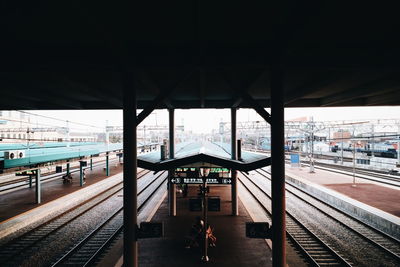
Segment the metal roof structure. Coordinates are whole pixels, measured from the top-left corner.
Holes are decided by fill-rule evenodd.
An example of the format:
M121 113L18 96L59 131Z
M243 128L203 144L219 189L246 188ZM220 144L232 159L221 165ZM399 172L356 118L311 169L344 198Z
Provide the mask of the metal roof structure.
M0 169L4 169L27 166L33 166L38 164L42 164L55 161L72 159L95 155L108 152L119 151L123 149L122 143L117 143L108 145L104 144L78 145L67 147L68 146L60 147L54 147L36 148L32 149L24 150L24 158L8 159L1 158L5 154L2 152L0 152Z
M264 155L245 151L242 151L241 159L237 160L232 160L231 157L230 145L222 143L200 142L187 143L181 143L177 145L174 159L169 159L161 160L161 153L158 151L138 156L138 166L144 168L156 171L174 169L180 167L213 167L218 166L243 171L248 171L271 165L271 158Z
M68 2L52 1L45 3L10 1L2 3L0 22L2 34L0 45L0 109L120 109L124 109L124 266L137 266L137 201L136 128L155 108L169 108L171 119L176 108L231 108L232 121L236 121L236 108L253 108L272 126L272 182L273 266L285 266L285 211L284 154L284 107L356 106L395 105L400 104L400 43L398 9L390 4L349 1L345 2L313 0L309 1L262 1L258 2L224 1L166 1L155 3L151 1L91 2L73 0ZM194 160L223 159L216 156L201 153L185 158ZM237 215L237 205L232 205L233 214ZM266 111L264 107L271 107L272 116ZM168 188L173 200L174 189ZM136 117L136 108L143 109Z
M98 2L94 4L80 1L38 3L30 2L6 1L2 6L0 21L3 36L0 45L0 109L121 109L124 86L133 86L137 91L138 108L199 108L270 107L270 67L277 65L282 66L285 76L285 107L396 105L400 103L400 43L398 9L387 4L351 1L344 4L337 1L262 1L254 3L215 1L187 1L154 3L145 1L128 1L121 3ZM127 79L134 79L134 84L127 85Z

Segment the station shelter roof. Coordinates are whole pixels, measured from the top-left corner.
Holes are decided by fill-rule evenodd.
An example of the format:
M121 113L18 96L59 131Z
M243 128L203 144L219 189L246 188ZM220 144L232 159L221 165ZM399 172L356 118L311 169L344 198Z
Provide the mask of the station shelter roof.
M86 145L76 146L68 146L64 142L65 146L61 147L51 147L30 149L24 150L24 156L21 158L9 159L1 158L5 156L4 155L3 151L0 155L0 170L4 169L27 166L31 166L51 162L63 160L67 160L81 158L89 156L93 156L108 152L119 151L123 149L122 143L105 144L101 143Z
M16 1L3 1L0 19L2 38L0 45L0 109L121 109L123 105L123 88L131 88L136 91L138 108L209 108L254 107L255 103L263 107L269 107L271 103L271 68L281 66L284 72L285 107L356 106L398 105L400 101L400 44L398 9L395 4L359 1L266 1L249 2L233 1L160 1L155 4L151 1L126 1L119 3L98 1L94 4L90 1L71 0L67 2L59 1L46 1L38 5L33 1L26 1L23 5Z
M206 142L184 142L176 145L175 157L172 159L161 160L161 153L158 151L138 156L138 166L144 168L156 171L173 169L183 167L221 167L243 171L248 171L267 166L269 166L271 162L270 158L265 155L246 151L242 151L240 160L232 160L229 144Z

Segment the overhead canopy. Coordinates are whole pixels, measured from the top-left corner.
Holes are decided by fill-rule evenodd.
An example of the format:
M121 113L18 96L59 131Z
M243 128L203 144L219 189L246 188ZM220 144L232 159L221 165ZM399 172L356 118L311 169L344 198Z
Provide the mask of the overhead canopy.
M174 159L161 160L161 156L160 151L158 151L138 156L138 166L144 168L156 171L173 169L181 167L214 167L216 166L233 169L241 171L248 171L267 166L271 164L270 158L262 154L247 152L242 150L242 155L240 160L232 160L231 157L230 150L226 144L206 142L201 143L195 142L197 143L181 143L176 146L176 151Z
M138 98L138 109L152 106L158 108L216 108L270 106L270 66L282 65L285 73L285 98L287 107L372 105L395 105L400 103L400 44L398 8L378 2L338 1L265 1L256 2L228 1L165 1L155 4L151 1L91 2L73 0L41 2L26 1L22 4L18 1L7 1L2 4L0 23L2 34L0 45L0 109L122 109L122 90L128 75L133 77Z

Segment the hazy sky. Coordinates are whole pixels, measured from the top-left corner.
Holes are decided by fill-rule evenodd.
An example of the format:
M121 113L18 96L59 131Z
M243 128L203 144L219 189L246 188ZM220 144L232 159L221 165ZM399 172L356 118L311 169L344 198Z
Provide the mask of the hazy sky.
M357 120L380 119L400 119L400 107L349 107L345 108L287 108L285 111L285 119L288 120L305 116L309 117L313 116L315 121L328 120ZM108 120L108 125L118 126L122 125L122 110L87 110L83 111L75 110L73 111L30 111L30 112L47 116L71 121L70 126L73 130L83 129L94 131L99 131L106 126L106 120ZM230 121L230 109L207 109L203 110L197 109L191 110L175 110L176 125L184 123L185 129L200 133L209 133L213 128L218 129L218 124L221 120L226 122ZM168 122L168 114L166 110L157 110L150 115L143 123L150 125L156 124L165 126ZM248 109L240 109L238 112L238 121L257 120L262 120L254 110ZM65 122L41 118L35 118L31 115L32 121L60 126L65 126ZM95 126L99 128L79 125L71 122L77 122Z

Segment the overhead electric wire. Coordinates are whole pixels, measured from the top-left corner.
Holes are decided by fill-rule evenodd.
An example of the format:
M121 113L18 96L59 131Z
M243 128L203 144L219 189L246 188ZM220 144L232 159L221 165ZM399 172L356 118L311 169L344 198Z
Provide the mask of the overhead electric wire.
M96 141L91 141L87 140L83 141L72 141L65 138L58 138L54 139L54 138L49 140L49 139L28 138L6 137L1 137L0 135L0 140L10 139L11 140L16 140L31 141L48 142L84 142L98 142ZM74 137L70 138L73 139L74 139ZM8 143L3 143L6 144Z
M2 120L10 121L15 122L23 123L33 125L38 125L49 126L54 128L59 127L66 127L64 126L56 126L52 124L40 123L36 122L32 122L19 120L7 118L2 118ZM29 128L33 128L35 127L31 127Z
M18 112L30 115L33 115L39 117L55 120L60 121L67 123L70 123L85 126L91 127L95 128L104 129L104 127L96 126L88 124L66 120L58 118L38 114L24 111L20 110L17 110Z

